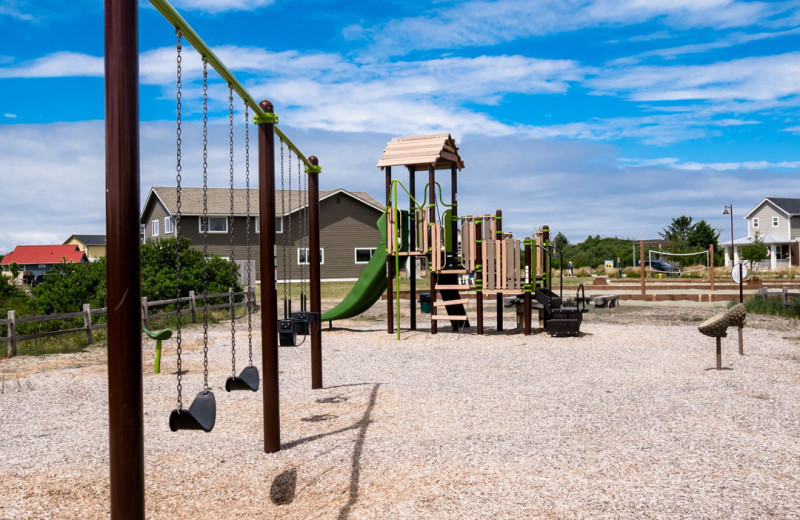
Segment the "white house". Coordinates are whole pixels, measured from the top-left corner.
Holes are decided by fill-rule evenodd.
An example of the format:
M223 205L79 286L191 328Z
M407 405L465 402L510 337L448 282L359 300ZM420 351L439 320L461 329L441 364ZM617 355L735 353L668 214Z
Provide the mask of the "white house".
M764 243L769 249L769 260L764 262L761 267L775 270L784 267L800 265L800 198L788 198L766 197L749 212L745 216L748 232L747 237L735 239L733 243L733 256L734 262L738 262L740 257L740 248L751 243L751 239L757 232L762 236ZM730 255L731 241L723 242L726 266L730 266Z

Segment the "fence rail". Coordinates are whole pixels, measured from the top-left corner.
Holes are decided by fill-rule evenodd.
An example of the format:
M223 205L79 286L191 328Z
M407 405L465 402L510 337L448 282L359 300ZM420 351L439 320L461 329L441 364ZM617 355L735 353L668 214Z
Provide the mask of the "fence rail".
M764 302L766 302L770 296L775 296L780 297L784 306L788 305L788 299L791 297L800 297L800 292L795 292L789 291L787 287L784 287L778 290L771 291L767 288L760 288L758 291L759 296L761 297Z
M92 344L94 340L93 331L107 328L107 322L93 324L92 316L107 313L107 308L92 309L89 304L84 304L82 311L76 312L24 317L17 317L15 310L9 310L6 319L0 319L0 326L7 326L7 333L5 337L0 337L0 344L7 343L7 357L16 356L18 343L22 341L73 333L85 332L88 344ZM161 307L178 303L178 299L148 301L146 297L142 297L142 325L148 328L151 320L160 318L186 314L190 314L193 324L197 319L197 311L205 308L212 310L225 308L229 309L244 306L249 314L254 311L256 304L254 288L240 292L234 292L232 287L228 292L203 295L196 295L194 291L190 291L189 296L181 298L182 305L180 310L161 312L151 312L152 307ZM19 324L42 322L82 318L84 322L83 326L31 334L18 334L17 328ZM207 300L226 297L228 302L210 305L205 305ZM236 300L238 296L242 296L241 302Z

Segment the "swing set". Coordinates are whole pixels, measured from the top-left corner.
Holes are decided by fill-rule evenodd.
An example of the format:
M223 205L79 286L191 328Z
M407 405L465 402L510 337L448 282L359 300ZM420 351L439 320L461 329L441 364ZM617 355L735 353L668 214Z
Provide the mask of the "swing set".
M182 43L185 39L203 58L203 211L201 222L205 263L203 270L203 385L188 408L184 408L182 383L183 365L181 311L187 297L181 293L181 255L177 259L177 403L169 418L170 430L212 430L216 420L216 400L209 384L208 359L209 348L208 327L210 309L208 288L208 66L212 67L227 84L229 91L230 212L228 219L232 267L232 275L236 275L233 230L235 212L234 181L234 92L243 101L245 120L245 158L247 262L246 284L252 285L249 118L252 110L257 128L258 216L261 229L260 240L262 374L253 363L252 315L248 312L248 364L237 374L235 307L231 298L231 370L224 387L229 391L263 389L264 452L271 453L280 450L277 292L273 262L275 246L275 135L297 161L298 177L303 166L307 182L305 214L308 274L301 276L301 316L292 316L290 298L284 298L284 319L306 322L305 334L311 336L311 376L313 389L322 388L321 335L318 318L320 310L319 186L317 177L321 171L315 156L306 157L277 126L278 118L270 101L257 103L167 0L149 0L175 29L177 39L176 126L176 181L177 209L175 221L176 235L181 237L182 147ZM105 0L106 193L107 257L109 422L111 519L144 518L144 463L140 261L139 240L139 155L138 0Z

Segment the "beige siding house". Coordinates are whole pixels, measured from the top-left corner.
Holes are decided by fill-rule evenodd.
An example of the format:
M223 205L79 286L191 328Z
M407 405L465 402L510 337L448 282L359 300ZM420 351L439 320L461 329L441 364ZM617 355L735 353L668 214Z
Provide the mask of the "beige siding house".
M89 261L94 261L106 256L106 239L105 235L72 235L63 243L66 245L76 245L80 251L83 251Z
M323 280L356 280L381 238L375 223L384 211L383 206L368 194L338 189L320 192L320 214L321 276ZM298 280L302 276L307 277L307 209L306 192L276 190L276 260L278 280ZM209 226L207 245L209 253L243 263L247 258L247 209L246 190L234 189L234 219L230 220L230 190L226 188L210 188L207 193ZM143 240L156 240L167 237L174 237L176 233L177 196L175 187L153 187L146 200L140 218ZM202 217L203 213L203 188L182 188L180 234L190 240L193 248L203 249ZM250 190L250 252L256 279L260 278L258 198L258 190ZM233 255L231 255L231 238L233 242Z
M753 237L758 233L762 236L765 244L769 249L770 258L758 267L774 270L784 267L800 265L800 198L783 198L769 197L764 199L745 215L748 233L746 237L733 240L733 261L738 263L740 248L751 243ZM723 243L725 254L725 266L730 265L731 259L731 241Z

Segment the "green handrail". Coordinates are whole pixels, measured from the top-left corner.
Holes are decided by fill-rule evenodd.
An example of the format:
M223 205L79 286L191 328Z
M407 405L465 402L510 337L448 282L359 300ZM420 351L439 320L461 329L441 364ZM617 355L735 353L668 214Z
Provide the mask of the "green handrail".
M212 67L237 93L253 111L256 122L267 120L271 117L277 122L276 116L268 116L250 94L242 85L171 4L166 0L149 0L152 5L177 29L181 31L181 35L203 56ZM306 167L306 172L321 172L321 167L312 164L299 149L276 124L274 130L281 140L302 160Z

